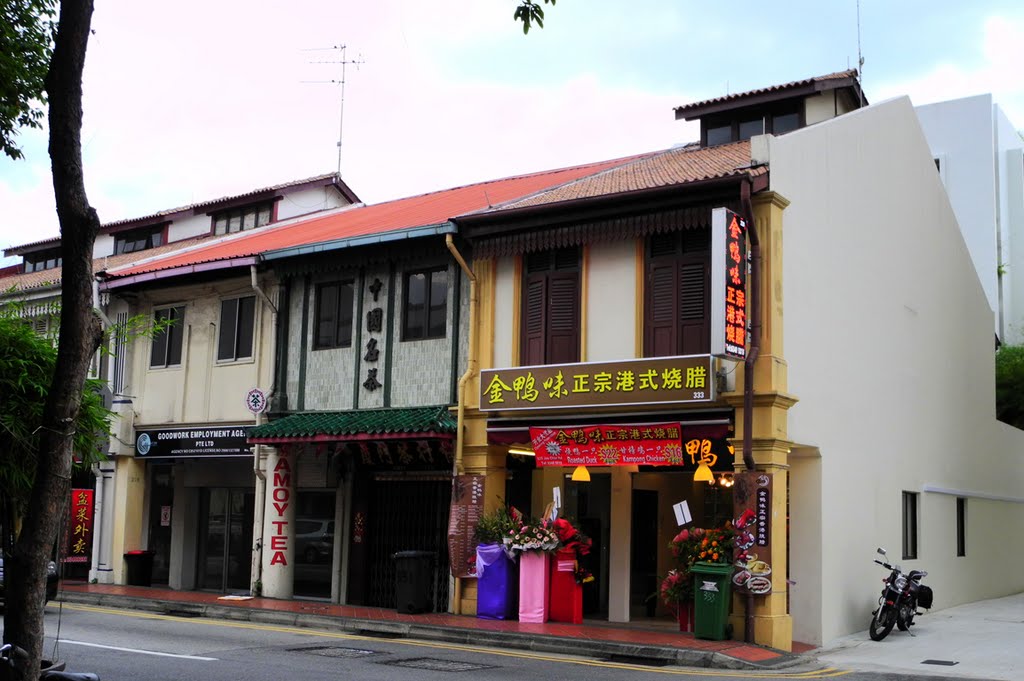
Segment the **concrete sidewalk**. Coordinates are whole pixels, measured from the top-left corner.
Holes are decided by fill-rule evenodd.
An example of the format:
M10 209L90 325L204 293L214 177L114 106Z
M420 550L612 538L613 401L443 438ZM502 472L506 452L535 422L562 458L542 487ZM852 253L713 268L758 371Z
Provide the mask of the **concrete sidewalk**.
M1024 680L1024 593L1016 595L958 606L917 617L910 633L895 629L881 642L871 641L866 631L843 637L830 645L811 652L821 663L846 669L865 671L1009 681ZM926 664L926 660L952 662L957 664L947 665Z

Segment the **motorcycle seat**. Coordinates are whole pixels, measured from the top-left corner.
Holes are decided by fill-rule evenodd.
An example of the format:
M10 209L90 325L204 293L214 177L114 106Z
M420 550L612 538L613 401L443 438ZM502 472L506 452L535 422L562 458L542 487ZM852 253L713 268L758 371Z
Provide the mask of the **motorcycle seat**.
M911 570L908 576L909 579L917 581L928 575L927 571Z

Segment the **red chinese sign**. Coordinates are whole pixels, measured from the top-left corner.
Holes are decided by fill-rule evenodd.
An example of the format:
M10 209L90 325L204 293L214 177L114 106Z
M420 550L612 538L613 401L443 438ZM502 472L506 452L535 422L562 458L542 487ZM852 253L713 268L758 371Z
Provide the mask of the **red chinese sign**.
M747 353L747 321L746 310L747 252L746 248L747 230L746 222L737 214L725 208L718 208L713 210L712 221L713 242L712 247L712 355L744 359Z
M529 428L537 466L562 466L661 465L683 465L688 462L697 462L703 456L701 443L707 442L707 455L712 457L710 440L693 439L684 447L681 440L681 427L679 423L664 423L639 426L612 425L579 426L564 428Z
M66 554L64 561L70 563L90 563L93 523L93 490L85 489L73 489L71 493L70 518Z

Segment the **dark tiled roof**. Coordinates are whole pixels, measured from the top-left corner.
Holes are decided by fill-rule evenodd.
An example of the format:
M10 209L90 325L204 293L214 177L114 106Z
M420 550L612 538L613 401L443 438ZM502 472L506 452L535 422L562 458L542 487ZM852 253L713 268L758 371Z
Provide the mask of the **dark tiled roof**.
M359 435L379 435L382 439L399 434L413 435L418 434L455 434L458 422L446 406L355 410L336 412L307 412L290 415L256 427L249 433L249 441L267 442L324 440Z
M597 197L627 194L633 192L743 175L756 176L767 172L766 167L750 168L750 141L732 143L704 148L694 145L668 150L544 191L538 192L528 197L503 204L485 212L493 212Z
M856 69L843 71L748 91L709 99L680 106L674 109L677 119L684 118L691 119L699 116L711 109L716 109L726 103L739 103L743 100L775 94L784 95L799 90L823 91L848 86L852 86L859 90L859 84L857 80L858 73Z

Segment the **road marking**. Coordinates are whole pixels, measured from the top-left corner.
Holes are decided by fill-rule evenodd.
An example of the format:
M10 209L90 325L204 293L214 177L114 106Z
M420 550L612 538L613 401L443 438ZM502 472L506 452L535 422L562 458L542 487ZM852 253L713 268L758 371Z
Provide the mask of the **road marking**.
M448 643L402 639L381 639L377 637L307 628L258 624L254 623L222 620L203 617L198 622L214 626L294 634L329 639L372 642L445 650L454 650L522 659L660 674L753 679L814 679L835 678L849 674L852 670L844 670L831 667L817 670L790 673L778 671L736 670L714 670L684 667L658 667L602 661L589 658L578 658ZM184 617L80 604L64 603L63 608L82 611L157 620L186 622L194 625L198 620L193 617Z
M176 654L113 646L64 639L60 639L58 643L62 644L77 645L126 652L140 654L175 658L200 661L217 661L217 658Z

